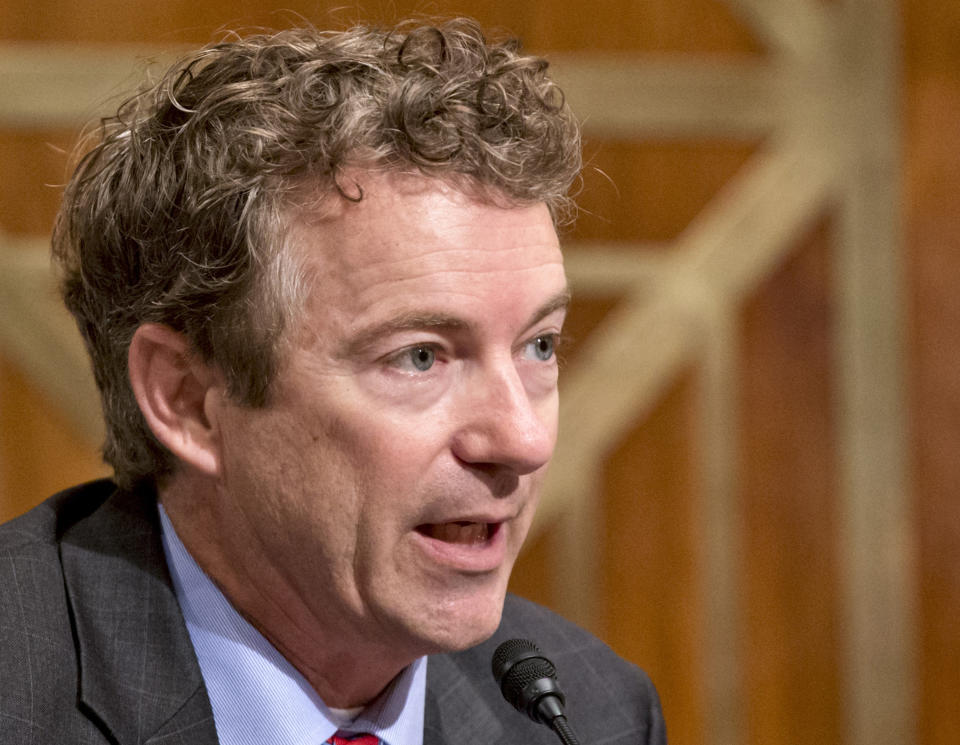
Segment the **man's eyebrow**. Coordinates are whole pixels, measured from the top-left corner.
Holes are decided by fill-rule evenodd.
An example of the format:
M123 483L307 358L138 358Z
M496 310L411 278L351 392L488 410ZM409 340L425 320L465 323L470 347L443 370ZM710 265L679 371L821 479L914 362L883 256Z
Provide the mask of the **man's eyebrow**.
M340 355L345 358L360 356L380 339L395 333L428 329L448 331L466 331L472 326L469 322L456 316L442 313L411 311L389 319L383 322L360 330L345 342ZM532 326L557 311L566 309L570 302L570 291L565 289L551 298L533 313L526 327Z
M527 325L529 327L534 325L545 318L558 311L567 309L571 301L571 292L566 288L553 296L532 315Z
M424 329L431 329L451 331L461 331L469 328L469 324L463 319L446 314L416 311L411 311L397 316L375 325L362 329L345 342L341 353L343 357L352 357L360 355L366 350L371 347L380 339L394 333Z

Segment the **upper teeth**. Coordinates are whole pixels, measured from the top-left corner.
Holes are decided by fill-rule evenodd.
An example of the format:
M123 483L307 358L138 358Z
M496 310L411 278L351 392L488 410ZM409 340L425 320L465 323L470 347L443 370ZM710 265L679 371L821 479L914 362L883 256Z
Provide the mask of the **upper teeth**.
M454 543L475 544L485 542L489 536L489 527L487 523L480 523L461 521L430 525L429 535L434 538L446 542Z

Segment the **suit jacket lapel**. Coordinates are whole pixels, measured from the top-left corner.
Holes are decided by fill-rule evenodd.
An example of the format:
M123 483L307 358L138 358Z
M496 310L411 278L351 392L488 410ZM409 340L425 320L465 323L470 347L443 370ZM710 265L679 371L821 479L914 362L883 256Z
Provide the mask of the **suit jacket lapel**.
M542 610L526 626L522 621L524 606L515 598L507 596L500 627L490 639L474 647L455 653L432 656L428 660L424 737L424 745L554 745L556 737L550 728L536 723L514 709L504 700L493 679L490 667L492 656L498 644L507 639L525 635L531 626L543 626L543 631L549 630L551 622Z
M428 658L424 730L424 745L492 745L503 741L503 727L499 717L490 706L486 697L476 687L472 676L458 665L450 655L435 655Z
M153 494L116 492L89 516L70 527L61 541L61 558L78 650L81 702L121 744L146 742L181 732L185 741L202 745L215 745L217 741L211 710L195 655L167 571Z

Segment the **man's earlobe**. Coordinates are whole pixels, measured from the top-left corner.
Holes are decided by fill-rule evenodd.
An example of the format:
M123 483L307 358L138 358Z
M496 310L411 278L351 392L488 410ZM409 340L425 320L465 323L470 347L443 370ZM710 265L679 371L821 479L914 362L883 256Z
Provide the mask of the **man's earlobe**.
M189 343L184 336L168 327L160 324L143 324L135 332L128 351L128 366L131 385L140 409L149 427L158 440L180 460L207 475L218 476L220 471L220 430L216 416L217 406L212 406L209 398L219 396L223 388L215 371L192 353Z

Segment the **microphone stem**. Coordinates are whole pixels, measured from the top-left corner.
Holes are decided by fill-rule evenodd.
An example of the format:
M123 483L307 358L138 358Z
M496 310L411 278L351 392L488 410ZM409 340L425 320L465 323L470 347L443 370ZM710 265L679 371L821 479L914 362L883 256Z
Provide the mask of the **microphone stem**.
M557 734L565 745L580 745L580 744L569 725L565 716L559 715L554 718L551 723L551 727Z

